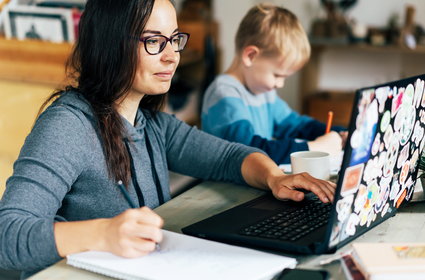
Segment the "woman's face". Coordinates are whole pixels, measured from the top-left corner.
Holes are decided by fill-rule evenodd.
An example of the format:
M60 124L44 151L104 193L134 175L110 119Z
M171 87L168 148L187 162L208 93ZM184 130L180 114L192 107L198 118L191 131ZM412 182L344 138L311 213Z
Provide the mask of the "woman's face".
M153 95L166 93L170 89L171 80L174 74L180 59L180 54L174 51L169 41L164 50L158 54L154 55L147 53L144 47L144 43L140 41L139 48L139 59L134 82L132 88L132 92L138 95ZM141 35L142 39L144 37L161 34L169 38L178 32L176 13L174 8L169 0L156 0L150 17L146 25L145 30Z

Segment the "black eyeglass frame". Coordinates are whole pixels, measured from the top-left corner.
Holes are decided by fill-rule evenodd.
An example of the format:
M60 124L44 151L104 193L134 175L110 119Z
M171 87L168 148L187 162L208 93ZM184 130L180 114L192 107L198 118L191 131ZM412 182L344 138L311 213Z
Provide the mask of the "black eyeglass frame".
M179 50L175 50L175 52L179 52L183 51L190 37L190 34L185 32L179 32L169 37L159 34L158 35L154 35L138 38L140 42L143 42L146 52L151 55L156 55L162 52L165 48L168 42L169 44L169 41L172 46L171 42L176 36L183 35L187 35L187 39L185 45ZM160 45L159 51L155 53L151 53L148 49L146 43L146 41L150 39L155 37L161 37L165 39L165 43L162 45Z

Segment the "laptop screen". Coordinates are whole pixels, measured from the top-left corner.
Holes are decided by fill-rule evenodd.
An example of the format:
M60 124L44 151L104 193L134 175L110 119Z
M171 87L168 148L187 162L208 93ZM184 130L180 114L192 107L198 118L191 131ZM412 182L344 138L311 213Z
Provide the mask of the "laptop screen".
M416 181L418 161L424 146L425 113L424 83L425 75L422 75L378 86L358 90L356 93L342 167L340 171L335 208L332 219L333 223L329 241L329 248L343 245L393 215L403 201L408 201L412 196Z

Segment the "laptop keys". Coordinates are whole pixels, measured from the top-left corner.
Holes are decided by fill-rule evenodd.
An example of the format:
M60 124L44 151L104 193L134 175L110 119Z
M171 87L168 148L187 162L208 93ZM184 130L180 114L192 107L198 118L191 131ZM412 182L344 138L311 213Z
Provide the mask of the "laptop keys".
M297 209L287 209L281 212L240 230L239 234L247 236L256 236L269 239L277 239L289 241L295 241L327 223L329 215L331 204L325 204L316 198L315 200L309 200L304 207Z

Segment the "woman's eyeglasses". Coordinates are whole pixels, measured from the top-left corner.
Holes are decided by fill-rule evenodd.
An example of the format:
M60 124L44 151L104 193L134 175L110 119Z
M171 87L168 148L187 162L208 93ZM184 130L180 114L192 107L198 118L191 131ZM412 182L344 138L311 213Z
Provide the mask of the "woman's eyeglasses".
M176 33L169 38L163 35L155 35L139 38L140 41L144 43L145 51L151 55L155 55L161 53L165 48L169 41L175 52L179 52L183 50L191 34L185 33Z

